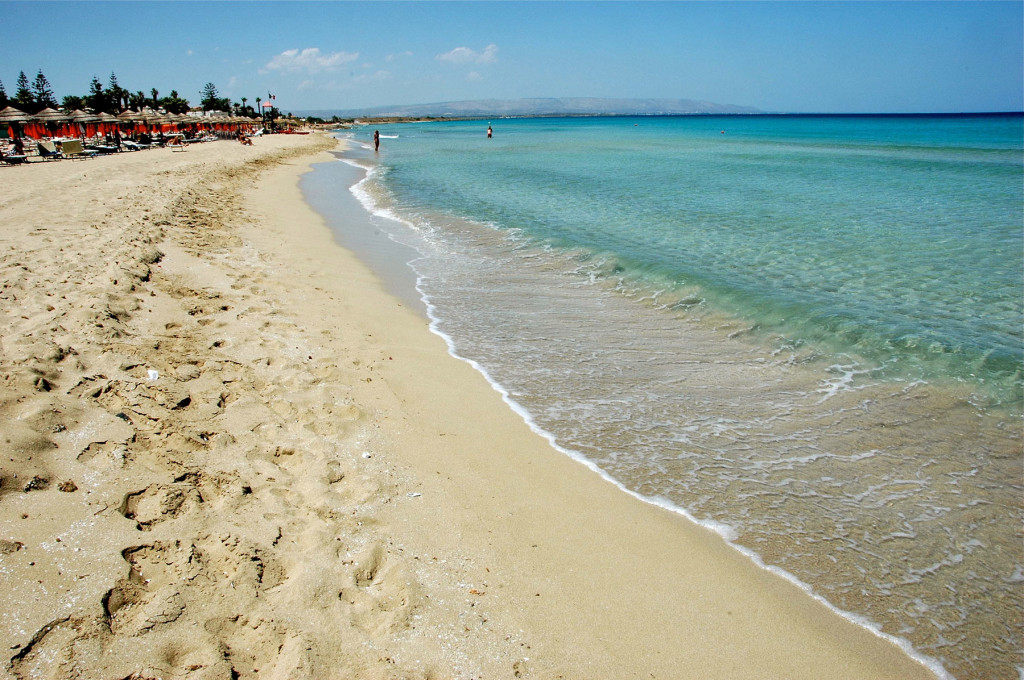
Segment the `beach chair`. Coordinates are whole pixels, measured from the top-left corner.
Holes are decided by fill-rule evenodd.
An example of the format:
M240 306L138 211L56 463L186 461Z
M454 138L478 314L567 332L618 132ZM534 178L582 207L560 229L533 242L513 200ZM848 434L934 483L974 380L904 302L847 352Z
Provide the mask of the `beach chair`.
M57 150L55 143L52 141L39 141L37 144L37 149L39 156L46 160L59 160L63 158L63 156L61 152Z
M10 165L22 164L27 162L27 156L20 154L8 154L1 150L0 151L0 162Z
M184 139L183 135L173 135L167 138L166 146L171 148L172 152L187 151L187 145Z
M91 151L98 155L106 155L116 153L118 150L116 146L101 144L89 144L85 146L86 151Z
M68 140L62 142L62 152L65 158L80 159L90 158L96 153L85 149L81 140L76 139Z

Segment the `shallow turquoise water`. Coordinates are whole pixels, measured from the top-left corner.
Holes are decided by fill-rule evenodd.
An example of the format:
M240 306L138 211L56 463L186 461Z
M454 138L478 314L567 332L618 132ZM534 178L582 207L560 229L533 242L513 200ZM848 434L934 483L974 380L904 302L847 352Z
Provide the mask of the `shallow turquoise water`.
M743 317L762 330L797 342L814 341L887 365L891 374L978 380L1001 402L1021 400L1023 242L1021 117L941 118L641 118L499 121L495 139L484 139L479 121L404 127L386 153L388 185L403 204L445 212L511 230L537 242L584 251L601 262L602 271L655 290L687 292L682 297Z
M629 491L686 512L771 566L783 569L839 609L861 617L962 677L1011 677L1024 657L1024 580L1021 391L1024 263L1024 118L1016 116L965 118L772 117L496 120L494 139L485 138L487 121L383 126L381 154L365 149L373 129L357 129L349 159L369 174L354 190L374 216L374 230L412 248L414 270L435 329L449 340L455 354L474 361L531 423L567 453L593 464ZM322 196L334 191L326 165L317 170Z

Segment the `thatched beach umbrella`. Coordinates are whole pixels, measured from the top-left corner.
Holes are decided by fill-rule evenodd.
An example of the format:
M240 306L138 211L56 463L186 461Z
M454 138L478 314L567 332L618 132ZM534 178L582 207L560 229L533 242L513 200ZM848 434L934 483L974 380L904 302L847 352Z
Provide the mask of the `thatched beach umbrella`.
M72 122L84 123L95 122L99 120L99 116L82 110L74 110L68 117Z
M78 132L80 137L92 137L95 133L95 126L90 125L98 122L99 118L95 115L81 110L74 110L69 116L70 121L78 126Z
M171 120L164 114L152 113L146 116L145 121L150 127L151 131L155 132L164 133L169 132L173 124Z
M185 114L179 114L180 119L178 123L180 130L185 130L191 133L193 136L201 132L205 129L202 125L203 119L198 117Z
M159 130L166 134L168 133L177 132L178 128L171 114L166 113L158 114L158 120Z
M9 106L0 111L0 123L27 122L31 120L32 116L12 106Z
M169 131L174 132L178 132L182 130L183 116L173 113L167 113L163 116L169 128Z
M136 122L145 126L147 132L151 132L155 124L157 124L160 119L158 115L151 112L145 112L137 118Z
M48 122L65 122L69 120L69 116L61 112L51 108L46 108L31 117L34 121Z
M101 134L112 134L118 127L121 121L114 115L104 112L99 112L97 117L100 127Z
M8 135L13 140L19 153L22 153L23 146L21 141L22 133L22 124L31 121L31 115L26 113L11 106L9 106L0 111L0 125L8 126Z
M137 132L143 116L141 113L130 110L125 110L116 116L117 118L129 133L133 133Z
M68 122L69 118L66 114L51 108L46 108L32 116L31 122L26 128L26 132L31 136L37 138L45 136L56 136L59 125Z

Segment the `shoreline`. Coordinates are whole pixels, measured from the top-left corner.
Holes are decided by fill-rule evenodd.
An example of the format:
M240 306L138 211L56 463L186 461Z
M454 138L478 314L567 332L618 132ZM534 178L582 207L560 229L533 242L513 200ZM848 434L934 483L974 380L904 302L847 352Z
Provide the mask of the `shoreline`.
M471 366L452 357L422 317L383 290L376 276L336 243L323 221L302 199L298 178L327 153L327 140L268 137L249 149L223 142L164 157L134 155L5 171L12 180L0 209L11 229L4 237L3 433L24 459L3 463L0 570L8 584L0 624L11 649L3 674L18 678L38 672L108 676L217 677L444 677L933 677L925 667L873 633L842 618L792 584L758 568L715 535L662 508L639 502L553 448L521 419ZM62 186L63 201L41 201Z
M531 431L547 441L552 450L578 463L624 494L640 502L679 516L689 523L711 532L749 560L752 565L796 586L806 595L848 621L897 646L912 659L926 667L939 678L951 678L939 661L917 651L908 640L885 632L879 624L859 614L845 610L833 604L796 576L782 568L766 563L759 554L737 542L729 528L712 521L702 521L680 506L664 498L646 496L632 489L583 455L559 445L554 434L540 426L526 407L516 401L505 387L477 362L460 354L454 340L440 328L441 320L436 316L433 303L420 291L420 312L426 315L430 330L444 341L450 356L469 365L482 376L508 407L521 418ZM382 241L372 242L363 234L352 237L351 232L373 231L378 237L382 232L379 226L358 226L345 233L338 230L337 221L321 207L318 211L323 219L331 224L340 245L351 251L385 283L388 290L399 297L405 297L405 292L395 280L394 266L414 270L410 262L400 262L395 256L399 250L413 250L387 237ZM364 220L384 220L400 223L404 222L387 211L376 211L367 192L354 190L368 179L368 170L342 153L337 154L338 160L358 170L360 176L348 181L351 195L333 203L349 221L353 217L346 203L354 202L367 213ZM316 187L311 187L306 174L303 180L303 193L307 203L316 202ZM311 171L328 173L327 164L317 164ZM391 254L382 251L395 250Z
M640 502L680 516L694 525L711 532L728 543L730 547L746 557L756 567L785 580L801 589L805 594L854 624L867 630L881 639L896 645L917 662L928 667L940 677L948 677L935 661L918 654L907 641L889 635L881 631L879 627L854 614L842 611L814 592L805 584L784 570L764 564L758 555L739 545L732 543L722 530L694 518L682 508L670 503L648 498L632 491L588 460L557 445L552 434L541 429L526 410L511 397L505 388L492 378L485 368L470 359L460 356L451 338L438 328L438 320L430 313L428 300L421 300L428 305L427 314L431 331L445 342L449 355L470 366L481 375L512 411L537 435L546 440L553 450L581 465L624 494ZM369 214L364 218L395 219L372 211L361 198L356 200ZM389 260L392 264L398 260L385 259L370 268L378 275L382 274L381 267L386 267ZM362 260L367 257L380 257L377 253L368 252L364 243L357 256ZM352 180L351 186L360 184L365 178L367 170L358 165L363 178ZM383 274L390 277L393 272ZM347 197L343 201L348 202L351 198ZM322 215L326 220L330 216Z

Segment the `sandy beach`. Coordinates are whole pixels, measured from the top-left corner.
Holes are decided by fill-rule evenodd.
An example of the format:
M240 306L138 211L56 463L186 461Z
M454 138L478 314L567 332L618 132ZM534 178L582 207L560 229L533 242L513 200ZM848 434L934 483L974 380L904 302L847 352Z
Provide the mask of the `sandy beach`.
M0 263L3 271L0 418L0 641L5 651L0 673L5 678L928 678L934 675L892 643L845 619L679 515L629 496L534 433L473 367L450 356L423 316L387 293L371 271L336 243L320 217L303 202L297 180L315 162L332 162L336 139L316 134L259 137L250 148L228 141L94 158L2 168Z

